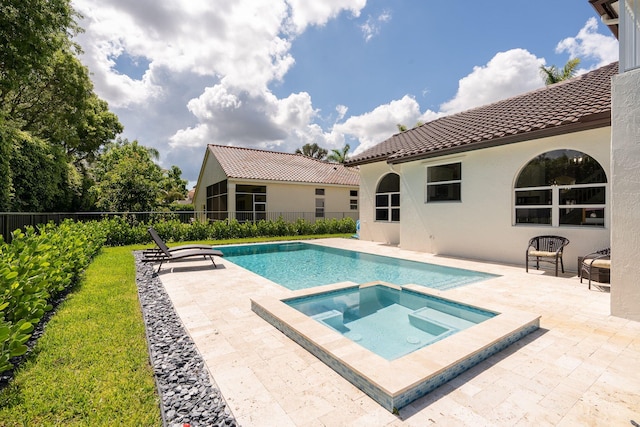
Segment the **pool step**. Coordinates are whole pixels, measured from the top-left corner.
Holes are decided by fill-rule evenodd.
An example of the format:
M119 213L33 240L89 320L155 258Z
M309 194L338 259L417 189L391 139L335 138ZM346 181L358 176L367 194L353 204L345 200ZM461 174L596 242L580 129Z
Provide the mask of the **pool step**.
M448 329L453 329L460 330L472 326L476 323L451 314L446 313L429 307L426 307L413 311L409 316L411 321L412 317L416 322L416 319L424 320L439 325Z
M312 316L311 315L312 319L322 322L336 330L341 333L345 333L351 330L344 325L343 313L337 310L333 309L328 311L322 312Z

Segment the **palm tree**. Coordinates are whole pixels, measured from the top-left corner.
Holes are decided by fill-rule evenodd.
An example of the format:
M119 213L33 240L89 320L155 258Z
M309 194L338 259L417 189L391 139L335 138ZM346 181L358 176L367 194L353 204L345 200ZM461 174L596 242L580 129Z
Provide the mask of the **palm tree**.
M546 85L550 85L574 77L578 66L580 63L580 58L573 58L568 61L565 65L561 71L554 65L549 66L551 67L540 66L540 73Z
M328 152L326 149L319 147L317 143L310 144L308 143L304 145L303 144L302 148L296 149L295 154L302 154L309 157L315 158L321 160L325 158Z
M347 154L350 149L350 145L346 144L343 148L342 150L334 149L332 149L332 153L327 156L327 161L343 164L347 160L348 156L348 154Z

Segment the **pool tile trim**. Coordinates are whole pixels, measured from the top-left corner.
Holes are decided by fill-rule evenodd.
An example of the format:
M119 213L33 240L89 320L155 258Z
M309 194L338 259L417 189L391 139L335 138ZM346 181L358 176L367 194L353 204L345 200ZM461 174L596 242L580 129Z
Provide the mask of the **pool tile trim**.
M267 297L257 300L251 299L251 310L264 319L326 364L389 411L393 412L421 397L537 329L540 321L540 316L518 310L501 307L479 307L475 304L462 298L451 299L443 296L441 292L415 285L403 286L408 290L499 313L498 315L481 323L400 358L389 361L360 346L337 332L301 313L283 302L284 300L358 286L350 281L320 287L293 291L285 298L279 299Z

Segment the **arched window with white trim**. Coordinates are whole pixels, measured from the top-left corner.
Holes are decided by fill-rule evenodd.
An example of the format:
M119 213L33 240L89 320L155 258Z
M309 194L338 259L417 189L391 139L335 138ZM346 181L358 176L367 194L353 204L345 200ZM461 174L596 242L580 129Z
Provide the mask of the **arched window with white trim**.
M376 190L375 203L376 207L375 212L375 217L376 221L391 222L400 222L400 176L395 173L388 173L379 182Z
M531 160L521 171L515 183L515 224L519 225L576 226L604 227L605 221L607 176L603 168L594 158L580 151L565 149L561 149L544 153Z

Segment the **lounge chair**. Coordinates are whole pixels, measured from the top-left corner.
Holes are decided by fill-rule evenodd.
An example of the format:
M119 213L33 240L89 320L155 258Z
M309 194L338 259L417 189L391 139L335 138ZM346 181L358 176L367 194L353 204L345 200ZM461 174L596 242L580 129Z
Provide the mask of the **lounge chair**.
M611 270L611 258L610 260L611 251L609 247L601 250L591 253L583 257L581 262L579 275L581 284L586 273L588 276L588 288L591 289L592 278L596 273L595 268L598 272L598 282L605 286L610 287L610 284L600 282L601 274L599 270L603 269L607 270Z
M167 247L163 240L160 237L157 232L153 227L149 227L148 232L152 238L156 245L156 247L151 249L145 249L142 254L146 256L157 255L162 255L162 250L160 244L164 244L170 253L171 252L179 251L187 249L212 249L211 245L197 244L190 244L171 247Z
M535 261L536 265L536 269L539 269L539 262L545 262L555 264L555 276L558 276L558 264L560 264L562 272L564 273L564 269L562 256L564 247L569 244L569 239L559 236L537 236L530 239L526 252L526 272L528 272L529 265L529 261Z
M196 244L192 245L185 245L169 248L153 228L149 228L149 233L157 246L157 249L143 252L142 262L159 262L158 273L163 263L186 258L199 257L209 258L215 267L218 268L213 257L216 256L223 257L223 252L214 249L210 246L200 245Z

